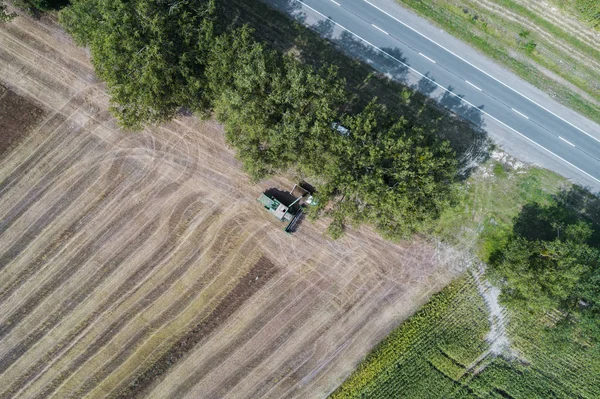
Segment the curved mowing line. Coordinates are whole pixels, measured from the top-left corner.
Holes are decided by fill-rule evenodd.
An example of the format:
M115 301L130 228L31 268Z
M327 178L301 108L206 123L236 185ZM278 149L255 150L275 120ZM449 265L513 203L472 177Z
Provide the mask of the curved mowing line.
M250 340L260 332L270 322L292 306L286 299L294 301L305 294L311 287L307 281L302 280L295 284L293 290L283 291L262 307L270 312L261 312L240 331L232 341L231 341L218 352L209 357L198 365L198 372L191 375L182 382L173 395L175 397L182 397L187 393L207 374L218 366L222 362L226 361L234 352L236 347L242 346L246 342Z
M27 300L23 305L8 318L10 322L0 326L0 339L2 338L18 324L19 320L33 308L37 306L40 302L53 292L55 288L61 285L66 281L77 271L84 265L86 260L106 244L112 237L116 233L126 226L129 221L127 214L132 212L137 215L144 209L145 203L138 203L121 212L105 227L82 247L70 261L49 281L36 291L34 295ZM4 369L0 367L0 374Z
M93 389L109 376L112 370L116 369L125 362L131 353L137 349L137 343L144 340L144 337L151 334L157 327L156 323L165 324L160 320L180 307L185 308L185 303L190 302L195 298L194 294L205 287L206 281L210 282L220 274L220 260L227 256L225 249L229 244L235 240L237 234L232 234L232 231L239 230L238 234L242 232L235 220L230 220L223 226L225 227L231 224L233 228L227 230L229 234L222 240L219 235L213 239L209 245L207 251L197 250L193 256L196 260L201 255L208 253L217 253L215 259L210 263L209 267L184 295L192 294L187 298L183 297L178 299L175 305L170 307L151 323L145 326L145 330L128 340L126 348L94 372L96 385L93 386L87 382L77 392L76 396L81 396ZM152 302L162 295L163 291L156 289L147 295L144 300L139 301L133 308L127 310L124 322L119 322L119 330L142 310L152 305ZM106 340L101 344L104 345L117 334L111 334L112 329L107 329L108 335ZM166 281L170 285L176 282L176 274L172 274L167 278L174 281ZM198 232L202 233L208 229L208 226ZM89 360L82 357L83 362ZM164 281L160 286L164 286Z
M235 313L238 309L276 274L278 270L268 259L263 257L238 283L217 306L209 316L181 338L147 370L130 383L128 388L111 397L116 398L128 399L141 396L152 383L176 363L206 336L216 329L220 325L220 321L226 319ZM257 281L256 277L260 277Z
M143 310L153 305L154 301L170 288L173 284L195 264L198 259L204 252L202 248L197 248L189 259L171 273L157 286L131 307L127 311L123 316L106 327L69 366L58 375L38 397L46 397L53 393L64 381L72 375L86 362L100 351L108 343L135 317ZM207 227L198 230L193 238L196 243L196 238L200 239L206 232ZM101 307L103 312L115 302L108 300ZM86 325L91 324L97 317L92 320L86 321ZM68 344L70 339L66 338L64 343ZM100 314L101 310L94 313ZM118 295L111 295L116 298Z
M77 334L89 324L90 318L84 322L78 325L74 333L62 340L40 359L37 363L10 385L9 389L3 392L0 398L9 397L24 386L39 374L52 359L57 360L56 356L59 351L70 343L73 334ZM159 217L157 216L150 222L144 225L140 234L129 241L124 250L118 253L106 263L113 266L110 270L106 270L107 275L101 275L104 270L96 272L92 279L98 281L98 284L107 279L122 263L126 259L150 239L159 222ZM12 358L16 361L33 345L49 332L54 326L60 322L60 318L63 317L75 307L92 294L94 286L90 284L91 288L86 285L71 297L70 300L64 303L75 305L63 308L58 316L51 317L50 321L53 325L44 329L43 333L35 336L28 336L26 340L20 342L7 356ZM99 316L100 312L94 312L92 321Z
M223 268L220 261L227 257L226 251L217 251L220 255L212 261L209 267L194 283L185 293L181 295L175 300L174 304L170 306L151 322L145 325L144 329L128 340L126 345L124 345L124 349L94 372L94 379L95 385L90 384L88 379L84 384L76 393L73 397L80 397L86 394L104 381L115 370L124 364L129 358L131 354L144 345L147 340L161 327L169 321L173 319L186 309L191 302L196 299L199 293L208 286L210 286L219 275ZM241 230L235 221L231 221L231 225L237 225L233 228L240 230L234 234L229 234L225 240L218 240L219 248L227 248L227 240L233 241L237 234L242 234ZM150 302L161 296L169 286L163 290L157 290L147 297ZM196 251L188 266L193 265L201 255L205 255L206 251ZM128 321L144 308L128 311ZM126 381L113 390L125 389L129 381L125 380ZM169 285L174 284L178 276L169 276L170 281ZM115 334L111 334L108 338L113 338ZM230 233L234 230L227 230ZM149 303L146 307L152 306ZM213 248L208 248L212 252Z
M96 167L91 169L81 177L74 182L69 189L46 210L35 222L31 224L20 234L20 238L14 242L10 248L0 257L0 271L9 264L23 252L27 250L28 246L44 231L47 226L51 224L58 218L91 186L99 179L100 170ZM0 331L0 340L3 334ZM87 180L94 180L91 183ZM41 201L45 201L42 197ZM4 296L4 292L0 295Z
M90 292L85 298L71 299L65 302L68 304L73 302L78 304L91 295L95 287L99 285L104 281L153 235L158 227L159 215L150 223L148 223L139 229L143 232L134 239L129 241L124 247L105 263L107 266L92 276L92 282L87 281L83 289L79 290L80 295ZM57 344L35 365L18 381L12 385L10 390L4 393L10 393L21 388L37 376L48 364L52 359L57 360L56 355L59 351L64 351L69 349L74 336L78 334L95 321L100 315L104 311L115 303L119 298L118 293L113 292L88 319L83 322L78 324L77 328L66 337L61 340L61 343ZM164 194L162 189L158 195Z
M0 238L5 233L8 228L30 208L33 203L34 203L50 189L61 174L68 170L68 166L80 161L82 157L91 151L91 147L95 147L99 145L99 141L93 139L89 137L84 140L82 145L74 149L69 154L76 154L73 158L67 157L45 175L43 180L39 181L26 195L25 198L21 199L0 221ZM0 261L0 271L6 266L4 255Z
M145 263L135 271L133 275L129 276L126 281L103 302L90 318L87 319L85 323L80 323L80 331L86 326L95 320L100 313L104 312L107 308L112 307L116 308L128 298L139 290L138 281L142 280L168 257L177 245L177 242L170 241L166 240L163 244L150 255ZM176 236L178 230L184 230L187 228L185 220L186 210L197 201L202 193L195 193L189 195L180 201L171 215L167 223L168 229L166 237ZM40 397L44 397L51 394L58 386L49 386ZM111 339L115 332L109 330Z
M271 341L263 348L252 354L246 362L236 368L236 372L220 382L217 386L207 393L205 397L224 397L246 376L250 373L272 354L284 345L297 332L305 325L318 310L312 305L320 298L319 294L322 293L318 288L314 287L314 294L309 299L298 304L301 309L291 319L286 321L285 327L280 330L281 326L278 326L278 332L275 339ZM206 374L212 370L204 370ZM321 305L323 307L328 305Z
M5 192L5 191L21 180L21 177L30 170L42 159L48 156L55 148L60 147L60 144L65 142L65 136L73 132L67 129L61 129L57 134L56 131L67 121L67 117L56 112L39 130L46 129L46 125L50 126L49 133L51 137L39 145L31 155L10 172L10 174L0 182L0 198L1 200ZM55 122L57 126L53 126Z

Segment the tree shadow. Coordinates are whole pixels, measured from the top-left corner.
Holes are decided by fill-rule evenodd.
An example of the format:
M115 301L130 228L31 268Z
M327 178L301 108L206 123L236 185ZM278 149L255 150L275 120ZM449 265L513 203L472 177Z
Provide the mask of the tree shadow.
M432 94L438 87L436 84L434 79L429 77L429 72L415 84L410 87L424 95L428 96Z
M380 51L358 39L347 31L343 31L338 37L331 39L338 47L342 51L352 58L359 59L366 63L379 73L386 77L403 83L407 77L408 69L406 65L406 59L398 48L385 48Z
M321 36L329 39L333 37L334 30L334 26L335 26L331 20L327 19L323 20L321 20L311 26L311 28L315 31Z
M553 196L551 204L546 206L535 203L526 204L514 221L513 229L514 235L531 240L537 240L550 241L560 237L561 231L568 226L582 221L588 223L592 229L592 235L587 243L593 246L600 247L600 197L581 186L574 186L567 190L563 190Z

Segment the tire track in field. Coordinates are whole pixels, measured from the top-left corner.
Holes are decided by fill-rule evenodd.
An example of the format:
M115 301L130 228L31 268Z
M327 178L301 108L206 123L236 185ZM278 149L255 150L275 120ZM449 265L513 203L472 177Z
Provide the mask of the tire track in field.
M9 71L1 77L6 81L19 82L23 80L30 81L19 87L21 91L26 91L29 97L34 98L48 108L55 111L63 110L69 106L70 108L69 112L72 112L78 108L72 105L70 98L73 94L71 85L59 81L53 78L51 74L37 68L36 62L24 59L20 54L17 54L4 46L0 46L0 66L4 63L10 65L19 72ZM35 94L28 90L40 87L47 89L41 92L37 89ZM58 99L64 100L63 104L57 104ZM28 76L29 71L36 74L33 76ZM75 104L79 106L84 104ZM81 109L86 109L82 106Z
M111 196L119 187L125 184L128 180L119 180L115 178L122 172L124 163L127 160L117 159L106 174L107 178L111 183L104 191L100 193L96 200L81 212L81 216L68 226L64 231L60 232L58 237L41 251L27 266L19 271L12 280L13 281L0 290L0 303L3 303L5 299L11 295L26 282L25 281L38 271L47 260L52 258L63 249L71 237L73 237L80 229L79 227L85 225L90 220L96 217L106 206L108 202L113 202Z
M120 194L120 197L124 197L128 193L136 191L142 186L146 185L147 181L151 181L155 179L156 175L156 170L152 173L147 175L145 179L138 180L135 184L127 188L124 193ZM169 184L159 191L155 198L163 198L170 195L175 192L174 188L179 187L181 183L174 182ZM85 224L86 220L90 220L94 215L87 214L71 225L74 229L72 234L75 234L77 229L82 223ZM106 263L109 264L118 263L115 267L122 263L126 258L122 254L118 254ZM68 339L64 340L59 344L55 351L67 345L71 339L73 334ZM39 363L34 368L36 369L44 367L46 362ZM33 372L28 372L26 378L27 381L31 380ZM148 232L154 234L156 229L153 227L148 230ZM94 319L82 324L86 326L94 320ZM118 174L118 171L114 171L108 175ZM134 246L131 252L139 248L139 246ZM98 316L100 312L96 311L93 315ZM111 200L111 202L115 202L117 198ZM103 209L99 208L97 214ZM83 328L82 326L78 331L79 333ZM108 200L105 195L103 198ZM143 244L139 241L139 245ZM15 389L11 388L11 392ZM48 356L44 356L45 359Z
M113 338L135 317L143 310L152 305L154 301L170 288L173 284L193 266L198 259L204 252L202 248L197 248L191 257L167 276L167 278L137 302L121 317L107 326L82 353L77 356L67 369L62 371L59 376L53 379L49 386L39 397L47 397L56 389L80 367L97 353ZM198 229L193 238L195 243L196 235L200 239L206 232L209 226L203 224L203 227ZM114 302L110 300L104 302L107 308ZM219 213L213 212L208 218L216 217ZM65 345L73 340L70 336L69 339L65 339ZM86 321L86 325L93 323L95 320ZM219 271L215 268L211 271L215 273ZM208 274L211 279L212 274ZM124 299L119 302L123 303ZM98 314L102 312L97 311Z
M0 200L2 200L5 192L16 183L42 159L57 148L59 144L64 142L66 136L72 132L68 129L57 130L69 119L66 116L59 113L54 113L41 127L37 129L40 134L42 129L47 132L51 136L36 147L33 153L31 154L15 168L11 172L11 173L0 182Z
M216 369L219 364L227 360L235 351L237 347L240 347L257 335L264 327L283 312L287 310L299 298L305 295L311 289L310 284L306 281L300 279L291 289L286 291L282 291L267 302L262 308L270 310L267 312L261 312L251 320L246 323L240 332L235 338L224 346L217 352L207 358L200 363L195 365L199 370L204 370L187 378L175 392L174 397L181 397L190 390L207 374L212 370Z
M237 235L243 233L237 222L233 220L229 220L224 225L221 230L226 229L227 235L223 240L218 235L204 250L200 248L196 249L192 256L195 260L207 252L216 253L216 257L212 260L207 269L197 280L191 289L186 290L185 299L191 302L194 298L194 293L200 291L219 274L221 264L219 261L227 256L225 249L229 244L237 239ZM105 330L108 332L108 340L103 345L113 336L112 332L120 330L127 323L147 307L151 306L154 301L164 293L158 289L154 289L131 308L127 309L127 314L121 319ZM160 285L166 289L176 282L177 275L181 275L194 263L194 259L189 259L185 268L186 270L177 270L166 278ZM126 353L129 354L140 337L129 339ZM123 363L127 358L121 354L122 359L114 359L110 362L114 365ZM162 314L173 313L179 306L171 306ZM201 236L209 226L200 230ZM95 379L99 382L109 375L103 375L101 379ZM211 218L216 216L220 213L218 211L212 214ZM71 367L74 373L76 367ZM227 228L231 224L231 229ZM82 360L88 360L82 357ZM108 367L109 370L114 367ZM99 374L98 370L95 374Z
M53 51L51 47L38 40L28 32L22 29L18 26L14 24L7 24L0 33L9 40L22 47L27 49L37 57L42 58L50 63L55 65L58 69L68 73L81 82L92 83L95 77L93 69L87 66L83 71L83 64L77 61L77 66L70 64L68 59ZM56 55L53 57L48 57L52 55Z
M146 390L156 379L160 377L192 349L205 337L220 326L221 322L232 315L249 299L273 277L277 274L278 269L268 258L262 257L253 267L220 302L207 318L197 325L182 337L148 369L136 378L124 389L109 397L127 399L144 396Z
M120 231L123 226L130 221L117 216L116 220L103 230L107 233L97 236L105 239L100 246L96 239L90 240L86 246L65 266L59 274L54 276L54 279L44 285L40 290L45 295L35 295L27 301L9 316L8 320L0 326L0 339L7 335L29 311L34 308L47 296L71 277L78 270L83 266L90 255L96 253L97 250L102 247L105 241L111 239L116 232ZM138 204L130 208L135 214L139 213L135 210L141 210L146 204ZM182 216L175 213L181 209L176 208L173 215L177 225ZM5 371L3 360L5 359L0 357L0 374ZM42 330L48 330L50 326L46 321ZM38 329L33 335L41 337ZM121 213L126 215L127 211Z
M118 155L122 153L126 155L127 151L123 150L117 153L109 170L106 174L108 181L112 183L104 192L98 195L94 205L87 209L82 216L67 229L59 238L65 238L73 236L79 232L81 226L85 226L87 222L94 218L103 210L100 206L104 203L112 203L116 201L120 198L125 198L130 194L147 185L147 183L155 180L158 174L156 169L149 171L142 169L138 171L134 169L136 173L132 173L127 179L134 179L134 183L124 189L113 198L108 197L117 187L117 183L121 184L117 179L121 170L120 165L124 162L129 161L133 165L137 160L130 157L125 157L122 159ZM38 257L36 261L41 264L48 255L59 251L60 247L56 242L49 245ZM0 304L6 298L7 294L4 289L0 294ZM33 265L27 268L22 272L27 272L27 270L32 268ZM158 195L162 195L162 189ZM15 289L10 289L11 293ZM9 259L8 263L13 261Z
M91 148L99 145L98 141L90 137L84 140L82 145L74 149L69 155L75 152L75 156L66 158L53 168L46 174L44 179L40 181L4 216L0 222L0 238L4 234L9 227L31 207L31 205L40 199L52 186L52 185L58 178L62 174L71 167L70 165L74 164L81 160L86 155L90 152ZM0 271L6 266L7 253L0 257Z
M0 271L4 268L28 248L31 243L43 232L48 225L52 223L66 211L93 183L88 183L89 179L95 181L100 177L100 167L94 167L88 171L74 182L61 197L54 202L35 222L31 224L21 233L19 238L0 256ZM0 338L2 337L0 331Z
M59 286L69 279L74 273L80 269L88 258L94 254L101 248L119 231L129 223L129 219L125 216L130 213L138 214L146 205L141 203L132 206L119 214L93 238L77 252L75 256L52 278L39 289L28 300L9 316L8 321L0 325L0 339L6 336L30 310L36 307ZM0 359L0 375L5 369L6 356Z
M320 298L318 289L313 287L309 292L306 299L292 304L289 311L295 315L283 323L285 327L278 325L276 338L263 345L263 349L258 349L245 363L239 364L236 368L236 372L221 381L218 386L207 393L202 394L207 397L223 397L246 376L266 359L270 355L277 351L283 345L310 320L311 316L318 311L313 306ZM214 369L205 367L200 374L195 378L197 384L202 378L201 374L207 375ZM193 389L193 385L189 385L181 396L185 396L189 391ZM295 307L301 308L297 312L293 312ZM266 328L266 325L261 326Z
M166 234L167 240L156 250L152 254L148 256L149 260L136 270L117 290L113 292L85 322L80 324L80 331L86 326L91 323L111 305L116 308L139 289L135 287L139 280L143 280L147 275L164 261L172 252L177 247L178 241L169 240L168 238L175 237L188 228L187 223L180 223L185 220L186 211L202 197L202 193L197 192L189 195L180 201L167 222L168 230ZM108 332L107 337L109 341L118 331L113 329L119 327L120 322L124 324L127 317L135 317L138 313L132 313L124 316L106 330ZM50 386L47 393L46 391L39 397L45 397L51 394L58 386ZM144 307L150 305L146 303L142 303ZM65 379L70 375L65 375Z
M20 378L12 383L9 388L0 395L0 398L7 398L12 396L16 391L20 389L36 376L40 371L44 369L48 362L55 357L64 345L68 345L72 338L73 332L66 336L48 352L32 367L24 373L20 375ZM160 216L157 216L142 227L140 234L129 240L124 249L116 254L110 259L106 263L113 266L110 271L106 272L112 273L118 266L151 238L155 230L160 225ZM89 297L92 293L89 287L91 285L88 279L88 284L80 289L67 300L63 302L63 310L68 309L69 311ZM11 350L7 356L17 361L27 350L31 346L41 338L30 335ZM104 280L110 276L101 276L103 269L95 273L91 280L99 281ZM57 324L50 316L50 323L54 322L54 326L46 328L44 323L44 335L53 327ZM85 327L82 325L76 329L74 334L76 334ZM26 341L28 337L30 342Z
M216 278L224 268L221 261L232 254L220 250L214 251L210 248L211 252L215 252L219 255L212 260L210 265L186 292L179 296L172 305L167 308L156 318L149 322L129 340L122 351L96 371L76 393L74 397L82 397L98 385L109 376L111 372L125 363L131 354L137 350L140 345L158 329L175 317L189 305L203 289L212 284L212 280ZM162 290L156 289L137 303L133 310L128 311L125 322L119 321L119 331L132 319L148 307L172 285L176 282L178 278L204 254L205 250L197 249L189 260L185 262L185 269L178 272L169 276L168 280L160 284L166 289ZM235 225L233 229L227 229L228 236L223 240L217 239L217 245L221 248L226 248L229 242L235 241L238 235L243 232L236 221L229 221L226 225ZM247 253L249 258L253 248L245 248L254 244L247 241L242 248L249 249ZM120 384L125 387L129 381ZM110 327L109 332L114 331ZM108 338L112 338L112 333Z
M9 192L8 190L23 179L22 178L33 170L41 163L48 163L56 157L64 156L60 148L66 142L73 144L72 142L74 131L70 129L58 129L64 126L68 119L66 116L55 114L57 116L52 118L47 122L49 130L50 137L36 147L31 155L11 171L9 175L4 178L0 184L0 199L4 199L4 195Z
M307 366L305 359L307 354L305 349L300 349L292 355L287 357L286 361L277 366L281 369L285 370L289 369L293 370L285 379L289 382L297 381L292 387L280 395L283 397L290 397L294 396L290 391L297 390L309 382L302 382L315 371L314 366L310 366L310 370L304 370ZM376 319L379 314L376 310L367 313L361 324L354 324L350 330L345 331L344 336L337 339L338 342L351 342L353 338L360 336L360 331L371 324L372 319ZM316 345L321 337L327 332L329 326L347 316L343 314L337 314L332 320L328 321L326 325L316 331L304 341L312 342ZM257 384L257 388L246 397L250 398L262 398L274 386L261 386ZM367 302L367 300L362 301L357 301L357 305L361 302ZM370 292L364 295L367 297ZM312 353L309 358L313 356ZM318 368L322 367L321 364Z

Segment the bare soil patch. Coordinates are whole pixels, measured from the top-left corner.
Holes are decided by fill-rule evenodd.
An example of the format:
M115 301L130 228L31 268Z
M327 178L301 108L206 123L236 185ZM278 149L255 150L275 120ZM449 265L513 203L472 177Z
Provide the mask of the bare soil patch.
M16 94L16 93L0 84L0 156L16 145L19 140L25 135L31 126L35 125L44 114L43 110L32 101Z
M353 231L337 242L324 238L325 223L304 222L295 235L284 234L283 225L262 209L255 199L267 188L291 188L292 182L283 178L251 184L225 142L220 125L188 116L136 133L121 131L108 111L108 96L94 74L84 51L76 47L52 21L20 17L0 27L0 82L5 100L8 86L21 104L36 104L46 117L31 110L21 137L0 159L0 398L35 398L174 397L322 397L337 387L366 353L393 328L462 270L461 255L423 240L394 244L385 241L368 229ZM2 107L0 120L7 120L12 110Z

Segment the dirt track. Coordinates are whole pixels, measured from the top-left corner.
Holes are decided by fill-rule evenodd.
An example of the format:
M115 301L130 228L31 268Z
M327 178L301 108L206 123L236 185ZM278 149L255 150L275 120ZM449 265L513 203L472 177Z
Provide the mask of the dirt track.
M459 254L418 241L396 246L363 229L335 242L323 238L324 225L305 222L293 237L283 233L283 226L263 211L255 199L264 188L290 186L286 180L250 184L231 151L224 143L219 125L184 117L165 125L137 133L120 131L107 111L108 99L83 50L76 48L55 24L21 18L0 26L0 82L22 101L40 104L41 111L31 114L29 134L0 159L0 397L129 397L133 392L156 398L173 397L207 398L322 397L335 388L375 343L461 270ZM0 92L0 113L13 112Z

